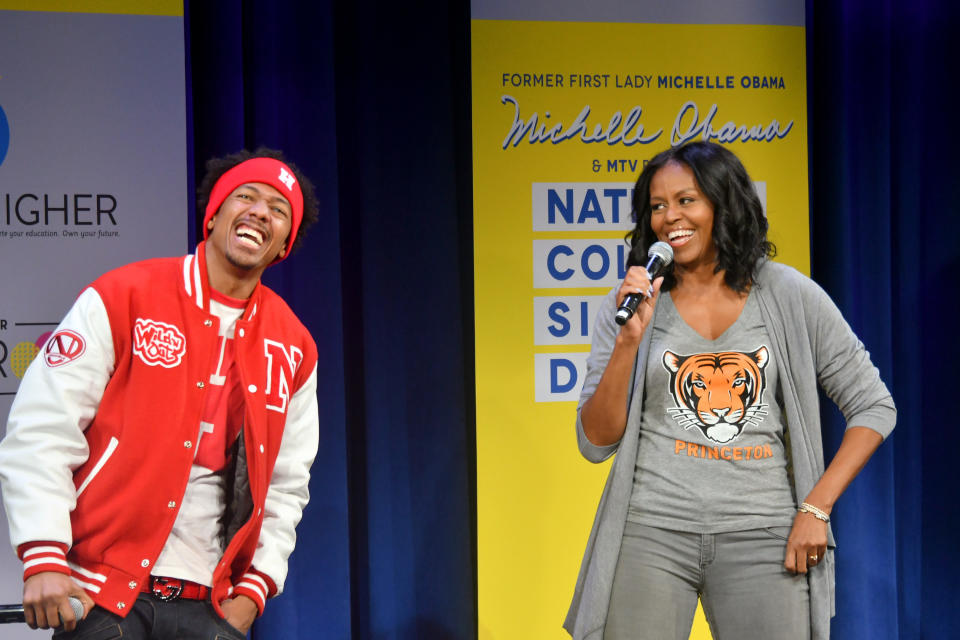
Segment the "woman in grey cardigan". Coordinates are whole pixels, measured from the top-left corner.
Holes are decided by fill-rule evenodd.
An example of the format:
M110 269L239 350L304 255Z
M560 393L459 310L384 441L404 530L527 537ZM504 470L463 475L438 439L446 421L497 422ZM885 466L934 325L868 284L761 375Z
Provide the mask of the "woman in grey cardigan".
M699 142L665 150L649 162L636 183L633 204L638 224L629 237L632 247L629 270L622 284L608 295L598 314L577 419L578 444L585 458L597 463L616 453L589 539L565 627L575 639L687 639L699 597L715 638L827 639L834 600L834 542L828 519L834 503L895 425L895 406L868 354L826 294L812 281L790 268L768 261L774 254L761 204L740 161L721 145ZM838 452L824 468L818 408L818 382L839 407L848 425ZM668 242L674 250L674 265L652 283L641 264L654 241ZM617 307L628 293L648 294L622 329L613 320Z

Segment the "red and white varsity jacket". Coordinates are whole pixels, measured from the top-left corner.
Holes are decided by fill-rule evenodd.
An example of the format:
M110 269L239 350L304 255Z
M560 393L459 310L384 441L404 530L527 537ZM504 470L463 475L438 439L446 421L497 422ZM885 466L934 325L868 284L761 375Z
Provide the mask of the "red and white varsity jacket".
M24 579L45 570L71 574L100 606L123 617L130 609L169 535L187 484L218 341L218 318L209 312L209 289L202 242L194 255L137 262L105 274L86 289L26 372L12 407L5 438L0 445L0 477L12 542L24 563ZM255 601L262 613L265 599L282 591L298 522L308 498L309 469L317 452L316 347L308 332L280 297L263 285L258 285L235 329L235 357L245 395L244 438L252 506L252 514L230 541L213 575L212 600L219 614L222 599L243 593Z

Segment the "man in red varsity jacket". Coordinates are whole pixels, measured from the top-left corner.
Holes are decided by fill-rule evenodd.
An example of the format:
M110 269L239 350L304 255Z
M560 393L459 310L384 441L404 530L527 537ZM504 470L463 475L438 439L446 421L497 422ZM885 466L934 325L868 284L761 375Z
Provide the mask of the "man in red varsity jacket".
M193 255L136 262L105 274L84 290L26 373L12 407L0 453L0 481L13 544L24 565L24 606L27 623L36 628L63 627L63 637L242 638L269 598L281 592L299 520L308 497L309 469L317 451L316 347L310 335L281 298L259 282L264 269L287 256L319 213L311 184L277 152L263 149L211 161L200 191L204 238ZM68 598L84 603L84 619L77 621Z

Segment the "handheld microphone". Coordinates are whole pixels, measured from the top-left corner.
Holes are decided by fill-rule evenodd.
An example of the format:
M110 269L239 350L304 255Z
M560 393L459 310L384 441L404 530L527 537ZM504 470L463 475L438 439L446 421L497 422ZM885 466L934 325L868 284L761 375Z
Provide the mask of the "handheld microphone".
M9 623L22 623L26 622L23 604L10 604L8 605L0 605L0 624ZM74 597L68 597L69 603L75 615L76 620L78 621L82 618L84 611L82 601ZM61 616L61 626L63 621Z
M649 275L651 282L673 261L673 251L670 245L661 241L652 244L648 251L648 260L645 268ZM652 287L646 294L636 293L631 293L625 296L615 315L615 320L618 325L624 325L632 317L643 298L651 296L653 292Z

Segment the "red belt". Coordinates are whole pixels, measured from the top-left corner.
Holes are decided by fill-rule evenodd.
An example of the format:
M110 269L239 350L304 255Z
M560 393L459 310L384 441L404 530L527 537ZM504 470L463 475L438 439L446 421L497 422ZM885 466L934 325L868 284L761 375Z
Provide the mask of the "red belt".
M211 592L209 587L191 581L168 577L151 575L142 587L140 592L153 594L160 601L170 601L178 599L206 600Z

